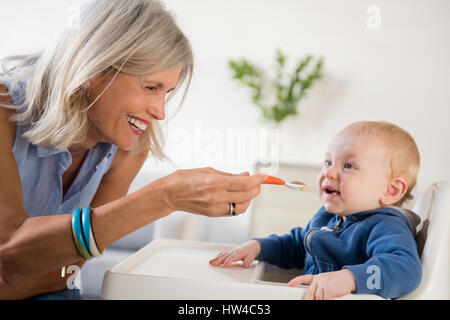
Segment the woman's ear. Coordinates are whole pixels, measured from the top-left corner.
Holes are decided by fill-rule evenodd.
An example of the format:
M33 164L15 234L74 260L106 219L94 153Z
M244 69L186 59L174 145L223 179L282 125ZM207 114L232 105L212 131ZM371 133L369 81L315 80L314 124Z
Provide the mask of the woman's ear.
M84 83L83 84L80 89L81 89L81 90L87 98L89 96L89 92L92 86L92 80L88 79L90 80L88 80Z
M399 177L397 177L390 181L384 193L380 199L380 204L383 205L387 206L392 205L398 202L404 196L406 192L408 187L406 182L403 178Z
M102 81L105 77L106 76L101 77L100 75L96 75L89 78L82 84L81 89L86 97L88 99L89 99L90 93L91 90L96 86L102 83L99 82Z
M89 77L88 80L85 81L82 86L81 86L83 90L89 90L95 86L101 83L113 70L111 67L100 73Z
M92 85L90 80L86 81L82 86L82 89L85 90L89 90L91 86Z

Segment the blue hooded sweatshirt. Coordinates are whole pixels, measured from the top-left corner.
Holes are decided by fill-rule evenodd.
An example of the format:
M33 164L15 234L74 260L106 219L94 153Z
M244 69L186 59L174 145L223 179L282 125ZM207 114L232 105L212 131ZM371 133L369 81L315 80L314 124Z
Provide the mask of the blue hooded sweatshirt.
M274 234L264 238L254 238L260 242L261 250L258 260L284 268L303 268L303 274L316 274L344 269L349 269L354 275L356 282L356 294L375 294L385 298L397 298L412 292L420 284L422 273L421 264L415 239L417 226L421 219L410 210L392 206L358 213L343 217L327 212L323 207L314 215L305 228L296 227L288 234L280 236Z

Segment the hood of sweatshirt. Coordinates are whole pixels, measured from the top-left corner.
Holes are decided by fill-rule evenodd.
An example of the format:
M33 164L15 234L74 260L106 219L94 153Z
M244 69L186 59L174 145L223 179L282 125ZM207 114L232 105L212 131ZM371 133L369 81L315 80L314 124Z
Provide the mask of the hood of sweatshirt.
M393 206L387 208L393 208L402 214L408 221L411 230L414 236L418 235L417 234L417 228L421 221L421 217L411 210L404 208Z
M402 218L408 225L414 237L418 236L417 235L417 228L421 220L420 216L411 210L405 208L394 206L386 206L388 207L383 207L379 209L368 211L362 212L352 215L347 216L347 219L354 219L356 220L365 219L367 215L371 215L375 212L378 214L386 214L396 216Z

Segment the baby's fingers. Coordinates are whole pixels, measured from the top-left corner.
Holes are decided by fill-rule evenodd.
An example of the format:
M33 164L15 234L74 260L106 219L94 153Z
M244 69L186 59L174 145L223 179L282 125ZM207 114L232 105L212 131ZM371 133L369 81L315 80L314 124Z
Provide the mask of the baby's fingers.
M312 281L314 276L312 275L301 275L289 281L288 284L289 287L293 287L302 284L310 284Z
M316 293L318 289L318 283L317 281L313 281L311 285L310 285L306 294L304 297L304 300L315 300L316 298Z
M223 267L227 267L231 265L234 262L242 260L244 261L244 268L248 264L247 259L248 254L240 250L236 250L226 257L226 258L223 263Z
M243 267L245 268L249 268L251 264L255 259L252 256L248 255L243 259Z
M223 251L225 252L220 252L216 257L210 260L209 261L210 264L214 266L218 266L221 265L228 256L231 253L227 251Z

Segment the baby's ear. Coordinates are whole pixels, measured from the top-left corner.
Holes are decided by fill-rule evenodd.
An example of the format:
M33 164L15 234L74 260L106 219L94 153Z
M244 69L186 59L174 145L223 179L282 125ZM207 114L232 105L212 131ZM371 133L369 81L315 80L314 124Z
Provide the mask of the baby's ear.
M406 182L403 178L399 177L397 177L390 181L384 193L380 199L380 204L386 206L392 205L398 202L404 196L406 192L408 187Z

